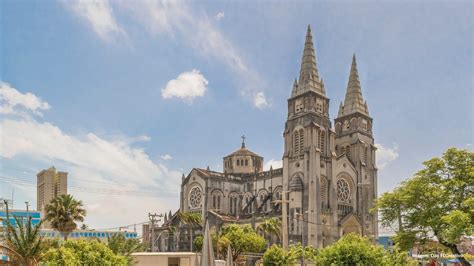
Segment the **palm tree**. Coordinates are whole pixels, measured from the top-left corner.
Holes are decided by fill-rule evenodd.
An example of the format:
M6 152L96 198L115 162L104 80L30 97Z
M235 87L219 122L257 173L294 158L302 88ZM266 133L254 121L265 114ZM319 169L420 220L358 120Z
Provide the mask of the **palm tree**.
M275 217L273 218L267 219L265 220L257 226L257 231L258 231L263 233L265 238L268 234L270 237L270 247L272 244L274 236L280 237L281 231L281 221L279 218Z
M188 225L188 227L190 234L190 249L191 253L193 250L193 246L192 244L193 240L193 236L192 227L195 226L202 226L202 217L200 213L193 213L189 212L183 213L184 212L179 212L179 214L178 214L180 219L183 223Z
M46 205L45 209L46 211L45 219L49 221L54 229L58 230L62 235L65 241L70 232L77 228L76 222L83 222L86 211L83 207L82 201L75 200L71 195L67 194L68 195L61 195L53 199L50 204Z
M6 246L0 245L1 248L5 248L8 252L12 254L11 258L18 258L20 265L37 265L37 261L41 255L42 249L41 245L43 240L40 234L40 229L42 221L35 225L32 222L32 217L28 216L27 218L14 216L16 226L11 223L9 214L8 205L5 213L7 213L6 226L6 231L5 242Z

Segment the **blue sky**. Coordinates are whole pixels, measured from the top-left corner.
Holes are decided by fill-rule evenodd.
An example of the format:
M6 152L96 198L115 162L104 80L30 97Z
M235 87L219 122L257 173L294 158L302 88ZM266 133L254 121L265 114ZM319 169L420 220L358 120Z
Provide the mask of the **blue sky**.
M363 93L374 121L375 139L379 146L379 192L387 191L420 168L422 161L439 155L450 146L472 149L473 135L473 4L469 1L354 2L350 1L309 2L271 1L208 1L202 2L108 1L1 1L0 6L0 78L2 82L1 107L0 197L9 197L14 185L16 202L31 201L35 206L35 173L52 165L70 173L71 185L78 189L71 192L84 201L89 212L86 222L97 229L144 221L148 211L159 212L177 208L181 175L194 167L221 169L222 157L239 147L241 134L247 135L247 146L276 165L281 158L283 147L282 132L286 115L286 100L290 93L293 80L298 75L307 24L311 24L317 55L318 67L331 102L330 112L333 119L345 92L352 54L356 52ZM162 194L167 197L120 196L80 190L81 187L139 192Z

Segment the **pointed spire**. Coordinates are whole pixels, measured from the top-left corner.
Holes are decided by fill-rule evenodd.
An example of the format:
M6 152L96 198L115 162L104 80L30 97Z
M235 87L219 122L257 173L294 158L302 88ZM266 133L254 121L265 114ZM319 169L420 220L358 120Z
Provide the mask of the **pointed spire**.
M313 44L311 28L310 25L308 25L306 37L303 54L300 72L300 83L309 79L314 78L319 79L319 75L318 73L316 61L315 52Z
M170 209L169 211L168 218L169 220L172 216L172 213Z
M348 83L344 103L339 109L338 117L345 116L357 112L364 114L368 116L368 109L362 95L361 86L358 73L357 66L356 57L354 53L352 60L352 63Z
M302 90L301 91L309 89L313 90L325 96L325 92L323 90L321 86L317 65L315 49L314 50L312 34L310 25L308 25L303 54L302 59L298 84L298 90Z
M164 222L166 223L168 219L166 212L164 215Z

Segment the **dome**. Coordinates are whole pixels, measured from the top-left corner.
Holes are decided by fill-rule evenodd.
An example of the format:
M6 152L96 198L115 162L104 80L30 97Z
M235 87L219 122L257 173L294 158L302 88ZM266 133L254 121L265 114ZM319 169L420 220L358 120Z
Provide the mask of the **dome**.
M290 189L290 191L302 191L303 189L303 183L300 177L295 177L293 178L292 178L289 185Z

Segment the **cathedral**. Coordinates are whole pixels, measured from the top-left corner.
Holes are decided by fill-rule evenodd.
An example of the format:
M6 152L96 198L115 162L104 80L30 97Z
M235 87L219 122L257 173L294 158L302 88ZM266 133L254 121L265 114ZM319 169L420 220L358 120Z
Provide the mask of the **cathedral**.
M377 169L375 161L375 148L372 130L373 120L369 115L368 106L362 95L355 54L353 57L344 101L340 104L338 113L333 126L329 114L329 100L323 80L319 73L310 27L308 26L304 47L299 77L294 81L288 101L288 113L283 132L284 149L282 168L263 170L264 158L246 147L244 137L240 148L223 158L223 172L218 172L208 169L195 168L186 176L182 177L180 200L180 209L174 214L166 215L163 225L155 229L155 241L156 251L192 251L192 241L195 236L203 233L200 225L189 226L180 221L179 212L193 212L202 214L203 218L208 220L211 226L218 228L227 223L250 224L255 227L264 220L275 217L282 220L282 234L276 239L267 239L285 247L289 244L299 242L319 248L324 247L336 241L344 234L355 232L366 236L375 241L378 233L377 215L370 212L377 195Z

